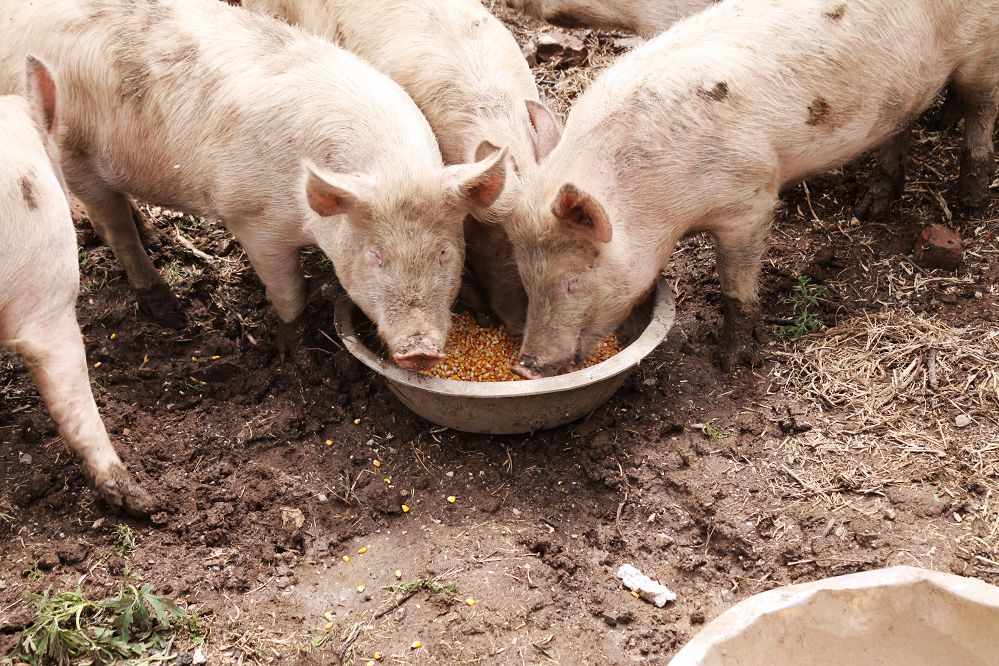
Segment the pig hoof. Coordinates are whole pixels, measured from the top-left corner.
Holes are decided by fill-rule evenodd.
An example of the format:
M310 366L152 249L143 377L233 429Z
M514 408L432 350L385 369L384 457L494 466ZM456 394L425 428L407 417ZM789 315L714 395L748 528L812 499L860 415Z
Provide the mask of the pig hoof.
M761 363L757 350L757 344L766 340L759 303L743 303L733 298L725 297L723 304L724 321L719 359L720 367L726 372L731 372L740 365L755 367Z
M297 319L291 322L279 321L277 327L276 345L282 362L286 360L290 356L294 356L299 349L301 338L301 320Z
M959 212L966 217L973 217L981 215L986 208L989 202L988 192L976 187L965 187L959 189Z
M149 516L159 508L153 497L140 486L124 466L118 465L104 473L96 476L94 485L101 499L112 509L123 512L132 517L143 518Z
M137 297L140 310L149 320L163 327L178 330L186 327L186 317L176 297L165 283L158 283L149 288L137 290Z
M860 220L869 221L884 219L891 210L894 202L901 193L902 188L893 184L888 184L883 181L876 181L871 183L867 192L861 200L854 208L853 215Z

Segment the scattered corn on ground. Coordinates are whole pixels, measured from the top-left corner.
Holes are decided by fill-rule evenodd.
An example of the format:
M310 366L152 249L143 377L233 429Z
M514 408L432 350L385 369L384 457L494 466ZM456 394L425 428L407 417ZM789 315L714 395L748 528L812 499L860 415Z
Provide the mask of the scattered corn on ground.
M454 316L445 349L446 359L435 367L420 374L456 380L484 382L514 381L523 379L511 371L518 355L519 347L507 334L504 327L480 327L469 313L462 312ZM621 351L614 335L610 335L598 344L586 360L574 369L585 368L606 360Z

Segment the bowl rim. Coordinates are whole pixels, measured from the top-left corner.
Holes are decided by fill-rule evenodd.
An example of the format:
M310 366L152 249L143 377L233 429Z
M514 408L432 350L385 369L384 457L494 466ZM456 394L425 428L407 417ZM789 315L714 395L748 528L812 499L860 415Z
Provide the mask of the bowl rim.
M675 302L671 288L665 276L660 275L657 281L650 322L634 341L615 355L593 366L560 375L530 380L491 382L478 382L425 376L398 366L376 354L356 335L353 325L352 314L356 306L346 294L339 298L334 308L334 327L349 352L365 365L391 382L430 393L467 398L529 397L535 395L555 393L577 389L607 380L636 366L666 338L675 320Z

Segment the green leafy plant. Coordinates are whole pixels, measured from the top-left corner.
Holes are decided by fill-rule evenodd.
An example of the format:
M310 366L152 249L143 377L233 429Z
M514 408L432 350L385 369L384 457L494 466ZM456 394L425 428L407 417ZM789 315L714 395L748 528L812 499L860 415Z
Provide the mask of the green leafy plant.
M42 577L42 573L39 567L39 561L35 559L31 562L30 566L23 570L21 576L33 582L38 580Z
M813 284L808 276L799 276L796 284L788 294L779 297L779 302L786 305L790 305L793 313L793 323L779 327L778 334L782 337L793 339L819 330L825 325L817 311L820 299L825 296L828 291L827 286Z
M724 439L727 435L716 426L713 420L711 420L704 423L702 427L703 433L711 440L715 440Z
M114 598L95 601L87 599L80 590L53 594L51 586L40 594L28 595L27 600L34 605L34 620L22 633L14 652L5 659L5 663L25 663L35 666L51 664L67 665L78 660L90 664L128 664L134 666L144 666L173 659L168 649L180 632L192 635L189 615L170 600L153 594L151 585L147 583L139 587L127 583Z

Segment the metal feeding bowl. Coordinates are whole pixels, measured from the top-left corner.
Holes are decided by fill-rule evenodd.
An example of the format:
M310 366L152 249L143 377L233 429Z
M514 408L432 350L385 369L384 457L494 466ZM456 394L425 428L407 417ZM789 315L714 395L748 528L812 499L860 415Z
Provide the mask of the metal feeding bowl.
M384 346L379 340L372 324L347 296L338 301L334 315L336 330L349 352L367 366L385 378L391 390L405 406L425 419L448 428L469 432L492 434L525 433L566 424L588 414L608 400L642 360L666 338L675 320L675 305L671 289L661 276L653 294L635 310L616 332L621 351L603 362L558 376L530 380L495 382L472 382L424 376L397 366L384 357Z

